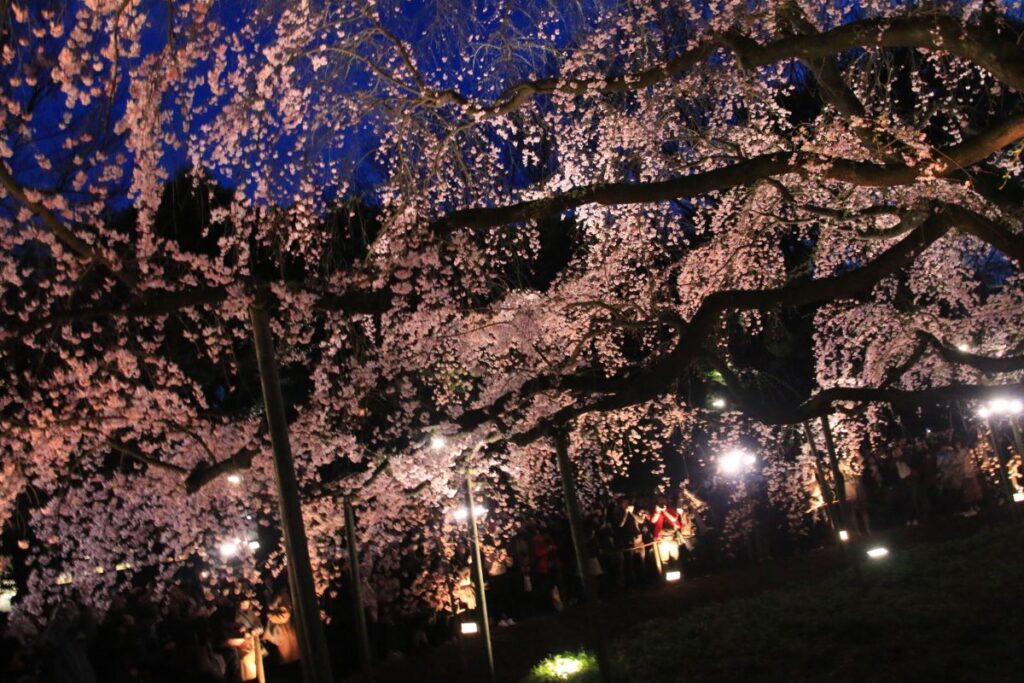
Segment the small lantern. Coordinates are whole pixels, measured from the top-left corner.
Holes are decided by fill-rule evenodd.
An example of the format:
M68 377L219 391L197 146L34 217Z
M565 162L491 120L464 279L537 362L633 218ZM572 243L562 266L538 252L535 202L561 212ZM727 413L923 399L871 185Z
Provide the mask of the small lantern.
M665 580L668 582L676 582L682 579L682 575L681 571L677 570L670 570L665 573Z

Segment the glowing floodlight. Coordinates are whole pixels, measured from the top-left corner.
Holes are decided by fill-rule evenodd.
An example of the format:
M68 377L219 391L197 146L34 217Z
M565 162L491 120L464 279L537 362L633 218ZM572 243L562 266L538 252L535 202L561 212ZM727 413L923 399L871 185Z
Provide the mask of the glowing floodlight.
M723 409L727 406L725 399L719 397L715 397L717 398L712 399L711 404L713 408L718 409Z
M464 506L462 506L453 513L456 520L463 521L468 518L468 509ZM473 509L474 515L478 519L484 516L488 509L481 505L474 505Z
M986 419L992 416L999 416L1020 415L1024 410L1024 402L1020 399L1011 399L999 397L989 400L989 401L978 409L977 413L980 418Z
M248 542L248 547L251 551L255 551L259 549L261 547L260 546L259 542L255 540L252 540Z
M13 610L12 601L17 595L16 585L13 580L7 579L0 581L0 613L9 613Z
M473 635L479 632L478 624L475 622L461 622L460 627L460 632L464 635Z
M666 582L676 582L681 580L682 576L681 571L677 570L671 570L666 572L665 577Z
M233 540L226 541L220 544L218 548L219 553L222 559L229 559L235 556L239 553L241 544L238 539L231 539Z
M1024 502L1024 490L1017 490L1013 495L1013 502L1018 503Z
M242 481L242 477L237 474L231 474L226 477L229 484L236 485L240 485Z
M889 552L887 548L879 546L879 547L870 548L867 552L868 557L872 559L880 559L888 556Z
M756 457L750 452L740 449L734 449L718 457L718 469L720 473L728 475L734 475L740 473L742 470L752 468L756 463Z
M838 532L839 538L841 541L846 542L849 540L849 534L847 530L841 530Z
M435 434L430 437L430 448L435 451L444 449L447 445L447 441L444 435L439 434Z

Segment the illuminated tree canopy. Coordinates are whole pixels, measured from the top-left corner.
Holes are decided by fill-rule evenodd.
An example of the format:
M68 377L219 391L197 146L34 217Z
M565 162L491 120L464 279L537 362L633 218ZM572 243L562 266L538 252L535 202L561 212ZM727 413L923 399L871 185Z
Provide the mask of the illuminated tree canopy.
M480 470L499 521L558 489L549 430L568 424L585 495L598 495L632 460L701 429L715 445L746 438L775 453L803 420L832 415L849 457L892 417L886 405L908 408L988 396L994 387L1024 387L1024 102L1021 3L723 2L595 0L565 8L538 0L499 2L467 12L462 2L191 0L0 1L2 248L0 290L0 522L29 548L30 594L17 605L24 624L34 623L68 589L55 581L67 573L82 597L101 609L129 572L95 571L121 564L153 570L163 587L198 560L214 565L209 590L246 586L260 565L280 571L281 551L219 562L219 540L276 525L273 474L247 315L258 296L271 311L315 572L323 590L340 571L340 495L358 496L364 540L383 595L435 602L446 598L427 569L398 580L398 544L427 558L451 556L450 514L467 463ZM803 493L799 465L778 460L768 466L779 505ZM707 409L712 391L728 396L732 411ZM429 436L446 434L447 448L431 449Z

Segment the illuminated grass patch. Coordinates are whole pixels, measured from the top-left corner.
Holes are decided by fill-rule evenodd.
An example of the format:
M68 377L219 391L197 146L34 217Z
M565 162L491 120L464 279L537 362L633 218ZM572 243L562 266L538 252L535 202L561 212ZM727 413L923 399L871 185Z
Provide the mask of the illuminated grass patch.
M552 655L538 663L533 669L530 676L525 680L529 683L537 683L563 681L569 681L578 682L596 680L598 671L596 660L592 654L584 651L573 653L563 653Z

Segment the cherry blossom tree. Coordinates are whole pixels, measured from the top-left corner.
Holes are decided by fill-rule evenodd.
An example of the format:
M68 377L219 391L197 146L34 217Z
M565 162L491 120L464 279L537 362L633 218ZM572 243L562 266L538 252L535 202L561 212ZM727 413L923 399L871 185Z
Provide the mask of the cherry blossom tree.
M769 494L798 516L807 499L806 477L787 455L800 422L833 414L846 451L889 419L874 404L915 407L1023 388L1021 195L1024 72L1019 3L945 2L928 4L780 2L593 2L566 9L540 2L498 3L494 12L465 12L441 3L404 14L402 2L259 2L86 0L79 3L2 2L3 245L0 515L8 532L29 542L30 590L17 609L28 624L68 590L55 579L68 574L82 598L101 608L134 567L155 568L160 589L204 565L211 591L247 589L259 571L281 571L281 550L218 555L223 544L279 525L272 461L249 325L249 309L258 299L271 315L315 577L323 592L340 572L340 496L356 496L366 564L388 598L446 599L445 580L428 560L402 581L399 548L450 561L459 531L451 518L467 466L481 473L500 533L524 503L550 505L559 484L551 429L567 427L584 498L598 499L614 475L671 443L686 449L700 431L712 454L743 439L765 455ZM809 327L803 356L771 353L802 321ZM725 415L705 404L711 386L731 402Z

